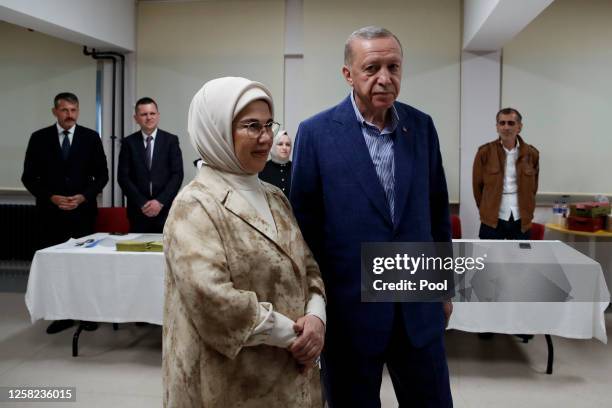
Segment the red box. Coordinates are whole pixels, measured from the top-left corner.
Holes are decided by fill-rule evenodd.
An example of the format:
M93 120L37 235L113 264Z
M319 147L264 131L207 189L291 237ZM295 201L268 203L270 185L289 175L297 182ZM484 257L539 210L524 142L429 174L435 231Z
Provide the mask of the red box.
M589 217L593 218L601 216L607 216L610 212L610 203L594 202L582 202L580 203L570 204L570 216Z
M570 215L568 218L568 229L571 230L581 231L588 232L595 232L603 229L604 223L604 217L598 217L592 218L588 217L572 216Z

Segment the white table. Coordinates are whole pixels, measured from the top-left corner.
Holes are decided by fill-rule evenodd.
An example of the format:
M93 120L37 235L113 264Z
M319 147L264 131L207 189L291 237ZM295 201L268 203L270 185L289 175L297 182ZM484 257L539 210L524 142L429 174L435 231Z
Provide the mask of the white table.
M133 239L143 234L131 234L121 237L114 237L104 233L89 236L95 240L105 238L102 242L91 248L76 247L74 242L83 242L87 237L74 241L37 251L32 262L26 295L26 303L33 322L39 319L53 320L70 319L105 322L147 322L161 325L163 320L164 284L164 253L116 252L113 239ZM449 323L449 328L472 332L489 332L515 334L551 334L568 338L585 339L595 338L603 342L607 342L604 313L609 301L609 293L607 302L527 303L455 303L454 312ZM596 262L585 257L584 261L599 266ZM601 276L603 287L606 291L605 282Z
M546 223L545 239L557 239L568 243L573 247L601 264L602 270L609 289L612 289L612 232L601 230L594 232L588 232L571 230L553 223Z
M610 295L600 265L595 261L560 241L529 241L534 251L541 248L553 255L566 271L579 266L584 275L568 274L569 282L572 286L584 290L585 284L594 289L593 297L601 301L589 302L584 301L567 302L455 302L453 312L447 328L478 333L492 333L545 335L548 348L547 374L552 374L553 356L553 345L550 335L579 339L588 339L595 338L606 344L607 340L604 313L610 302ZM504 250L509 274L513 264L520 257L520 253L513 253ZM456 242L480 243L484 241L476 240L457 240ZM533 266L537 268L542 265L534 262ZM507 246L510 241L503 241Z
M580 274L568 273L568 279L573 288L585 290L583 284L589 283L593 289L595 302L582 301L562 302L489 302L475 303L455 302L453 314L449 323L449 328L479 333L488 332L515 334L550 334L569 338L584 339L595 338L607 344L604 312L610 302L610 296L600 265L595 261L560 241L530 241L532 257L521 255L520 248L514 251L507 247L513 245L513 241L488 241L495 245L501 245L499 253L488 249L489 262L492 256L507 258L500 261L508 267L508 273L512 272L513 263L522 262L522 267L533 258L533 268L539 268L543 265L540 261L548 255L557 261L568 272L573 268L579 268ZM485 245L487 241L475 240L456 240L462 242ZM538 251L546 253L539 257Z
M110 236L106 233L98 233L83 238L37 251L31 265L26 295L26 304L33 322L39 319L53 320L70 319L103 322L146 322L161 325L163 316L164 264L164 253L146 252L117 252L114 244L115 240L137 239L145 234L130 234L123 236ZM93 247L75 246L75 243L84 242L87 238L104 239ZM146 234L149 237L161 240L161 235Z

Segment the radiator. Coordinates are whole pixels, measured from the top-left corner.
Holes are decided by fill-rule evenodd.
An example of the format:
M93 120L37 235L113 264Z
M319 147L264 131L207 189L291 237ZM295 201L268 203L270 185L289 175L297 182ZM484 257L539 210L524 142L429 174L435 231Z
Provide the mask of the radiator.
M31 260L36 249L38 229L38 214L35 205L7 204L0 204L0 260Z

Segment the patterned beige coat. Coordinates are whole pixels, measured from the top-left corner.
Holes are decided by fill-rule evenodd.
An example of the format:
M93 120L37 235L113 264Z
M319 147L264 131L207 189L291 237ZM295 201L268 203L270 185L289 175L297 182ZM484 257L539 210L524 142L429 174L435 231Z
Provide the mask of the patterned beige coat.
M313 293L325 295L318 267L302 236L287 200L278 188L265 184L265 192L278 232L277 237L244 198L231 188L215 170L204 166L192 182L181 191L175 200L164 228L164 243L166 262L165 297L163 335L163 363L164 407L208 407L234 408L245 407L286 408L321 406L321 393L311 385L318 384L318 370L312 370L309 376L299 374L295 360L287 350L265 345L245 347L245 342L258 322L258 302L271 302L275 310L294 320L304 315L307 302Z

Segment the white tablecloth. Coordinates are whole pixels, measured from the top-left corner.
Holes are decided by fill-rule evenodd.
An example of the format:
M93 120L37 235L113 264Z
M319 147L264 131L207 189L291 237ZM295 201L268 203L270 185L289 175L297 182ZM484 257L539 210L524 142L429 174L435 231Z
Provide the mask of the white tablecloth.
M569 338L582 339L596 338L602 342L607 343L604 314L608 304L603 302L550 303L468 303L454 302L454 310L448 328L477 333L488 332L512 334L550 334Z
M600 265L593 260L560 241L531 241L533 251L541 250L546 254L552 255L566 271L570 272L573 267L578 267L585 275L581 277L569 272L568 277L573 287L583 289L585 284L594 287L594 298L607 301L591 302L501 302L497 303L491 302L474 303L454 302L454 310L448 328L472 332L489 332L513 334L551 334L569 338L584 339L595 338L607 344L604 310L608 307L610 298ZM503 256L507 257L508 268L512 269L512 264L521 258L521 254L514 254L502 247ZM479 240L458 240L458 241L479 243ZM535 254L534 258L547 258L541 254ZM534 268L540 266L534 261Z
M31 268L26 295L26 303L33 322L39 319L53 320L62 319L72 319L107 322L145 322L161 324L163 319L164 257L162 253L117 252L114 248L113 239L132 239L142 234L131 234L121 237L112 237L107 234L93 234L92 239L106 238L91 248L76 247L74 242L82 242L89 237L41 250L36 252ZM608 302L526 303L465 303L455 302L454 312L449 323L449 328L473 332L491 332L515 334L551 334L571 338L583 339L596 338L603 342L607 342L604 315ZM587 258L586 262L594 262Z
M570 245L589 257L597 261L601 266L608 288L612 290L612 237L594 235L590 236L577 235L582 232L574 232L570 230L558 231L547 227L545 231L545 238L552 240L560 240L566 242Z
M53 320L64 319L72 319L105 322L145 322L161 324L163 315L164 261L163 253L147 252L119 252L115 250L114 241L124 239L136 239L144 234L130 234L123 236L110 236L105 233L98 233L90 236L37 251L31 266L26 295L26 303L33 322L39 319ZM87 248L74 245L87 239L104 239L93 247ZM156 235L157 240L161 240L161 235Z

